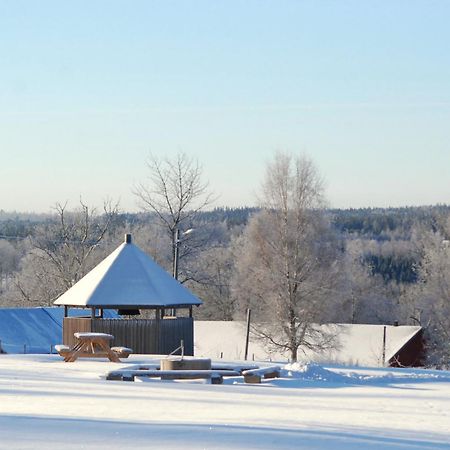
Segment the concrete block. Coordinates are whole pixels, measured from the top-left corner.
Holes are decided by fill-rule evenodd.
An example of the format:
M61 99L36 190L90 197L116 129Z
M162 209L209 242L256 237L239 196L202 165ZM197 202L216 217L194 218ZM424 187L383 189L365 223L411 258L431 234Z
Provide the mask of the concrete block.
M186 359L176 358L166 358L161 360L160 364L161 370L211 370L211 359L201 358L190 358Z

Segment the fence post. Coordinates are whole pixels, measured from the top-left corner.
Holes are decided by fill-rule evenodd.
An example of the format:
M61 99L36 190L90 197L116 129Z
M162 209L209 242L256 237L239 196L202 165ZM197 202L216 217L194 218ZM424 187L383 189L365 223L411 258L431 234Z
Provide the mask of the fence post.
M250 326L251 314L251 310L249 307L247 310L247 325L246 334L245 349L245 353L244 360L247 360L248 354L249 338Z

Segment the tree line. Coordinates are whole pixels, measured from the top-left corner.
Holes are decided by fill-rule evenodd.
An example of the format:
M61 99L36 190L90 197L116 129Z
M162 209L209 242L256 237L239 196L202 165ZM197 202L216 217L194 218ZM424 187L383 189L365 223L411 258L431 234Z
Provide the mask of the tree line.
M149 179L133 189L143 208L139 213L122 212L117 204L108 200L99 211L80 201L79 205L57 204L52 213L43 215L0 212L0 306L28 306L49 305L122 242L124 233L133 233L133 241L170 272L174 272L175 247L177 248L178 278L204 301L204 305L195 311L197 319L234 320L243 318L249 307L256 325L254 331L270 347L283 351L295 361L306 347L320 351L333 346L334 336L325 334L318 325L326 323L419 324L427 329L429 364L449 365L450 353L450 283L448 277L450 266L450 207L446 205L425 207L357 209L340 210L327 208L321 176L311 159L278 152L269 163L263 180L258 207L226 208L209 208L213 198L198 162L181 153L173 160L150 158L148 163Z

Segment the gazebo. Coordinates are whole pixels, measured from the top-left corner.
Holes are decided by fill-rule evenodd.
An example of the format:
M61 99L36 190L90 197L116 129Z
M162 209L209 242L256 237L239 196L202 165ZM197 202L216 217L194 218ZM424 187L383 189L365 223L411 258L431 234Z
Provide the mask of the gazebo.
M126 234L124 242L113 252L54 302L55 305L64 306L65 310L63 326L63 340L65 345L72 345L74 341L73 333L81 331L110 333L115 336L114 345L130 347L136 353L159 354L167 354L178 348L182 339L184 343L184 354L193 355L193 326L192 307L202 305L201 301L157 264L154 260L132 243L131 234ZM118 309L123 314L132 314L140 310L154 310L155 314L153 319L130 318L114 319L105 319L103 313L104 309ZM89 317L68 317L69 306L90 309ZM168 315L167 311L176 311L177 315ZM179 313L184 311L184 318Z

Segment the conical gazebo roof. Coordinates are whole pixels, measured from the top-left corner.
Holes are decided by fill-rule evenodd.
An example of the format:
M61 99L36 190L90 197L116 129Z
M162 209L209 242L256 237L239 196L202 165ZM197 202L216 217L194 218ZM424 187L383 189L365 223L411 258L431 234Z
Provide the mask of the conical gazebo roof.
M184 308L203 303L187 289L172 277L151 258L131 242L131 236L127 235L126 240L113 252L53 303L57 305L112 309L125 309L136 308L145 309L168 308Z

